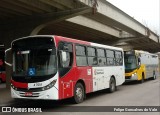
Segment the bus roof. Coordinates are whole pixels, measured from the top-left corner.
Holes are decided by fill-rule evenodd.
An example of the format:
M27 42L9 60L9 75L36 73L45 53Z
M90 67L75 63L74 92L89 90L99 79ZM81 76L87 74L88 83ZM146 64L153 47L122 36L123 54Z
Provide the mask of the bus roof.
M77 43L85 45L90 44L90 46L98 47L103 48L109 49L120 50L122 51L124 49L121 48L112 46L101 44L90 42L81 40L70 38L65 37L56 35L35 35L33 36L28 36L20 38L13 40L11 44L14 42L19 40L28 38L33 37L51 37L66 40L64 41L68 41L69 39L70 42Z

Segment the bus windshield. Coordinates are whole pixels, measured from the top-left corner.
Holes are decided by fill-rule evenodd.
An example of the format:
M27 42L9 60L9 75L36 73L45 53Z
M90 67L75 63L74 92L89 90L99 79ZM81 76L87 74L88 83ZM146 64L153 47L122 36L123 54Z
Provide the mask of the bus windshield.
M128 70L133 70L137 68L137 64L136 57L133 55L126 55L124 56L125 64L125 69Z
M52 75L56 73L57 71L56 51L56 50L53 44L53 41L48 41L48 39L40 38L39 39L35 38L31 39L30 37L30 39L26 39L18 41L14 43L13 44L13 76L22 76L20 77L27 76L31 77L34 76L43 76ZM51 40L50 38L49 40ZM47 45L46 43L47 41Z

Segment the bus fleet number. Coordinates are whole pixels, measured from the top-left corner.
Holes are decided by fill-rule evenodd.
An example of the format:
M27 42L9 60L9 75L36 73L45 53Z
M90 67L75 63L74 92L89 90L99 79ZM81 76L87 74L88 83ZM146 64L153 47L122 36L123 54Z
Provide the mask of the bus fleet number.
M38 86L38 87L43 85L41 84L43 83L36 83L32 86Z

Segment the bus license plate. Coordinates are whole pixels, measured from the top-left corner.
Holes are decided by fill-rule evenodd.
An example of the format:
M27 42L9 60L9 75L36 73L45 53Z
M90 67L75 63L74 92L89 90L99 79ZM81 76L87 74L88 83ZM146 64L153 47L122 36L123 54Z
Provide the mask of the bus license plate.
M34 94L31 92L25 92L25 96L32 96Z

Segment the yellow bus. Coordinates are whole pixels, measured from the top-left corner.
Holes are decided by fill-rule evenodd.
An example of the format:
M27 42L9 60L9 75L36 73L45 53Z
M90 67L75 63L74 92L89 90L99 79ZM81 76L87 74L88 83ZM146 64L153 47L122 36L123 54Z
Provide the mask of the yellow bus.
M159 77L159 62L158 55L150 53L145 51L137 50L131 50L129 51L124 51L125 70L125 80L127 81L131 81L136 80L141 82L142 83L143 83L145 79L153 78L151 79L155 80L158 75Z

